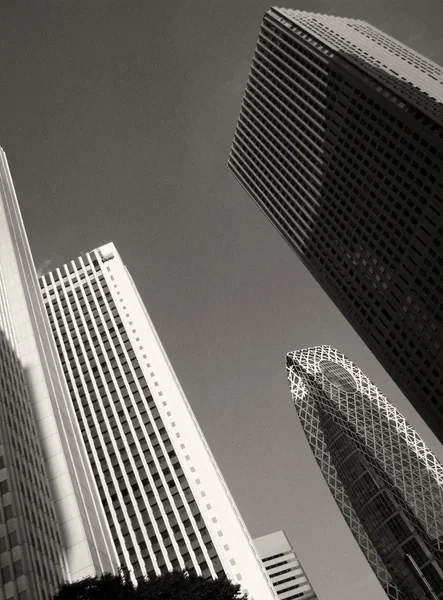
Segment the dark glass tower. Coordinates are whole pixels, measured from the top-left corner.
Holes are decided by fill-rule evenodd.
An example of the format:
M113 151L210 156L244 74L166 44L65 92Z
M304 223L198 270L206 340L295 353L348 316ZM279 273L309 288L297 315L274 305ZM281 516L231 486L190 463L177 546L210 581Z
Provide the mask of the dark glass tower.
M436 600L443 597L443 467L404 418L369 380L359 368L338 351L328 346L320 346L290 353L287 357L287 367L292 397L308 442L333 496L357 542L389 598L393 600Z
M443 441L443 310L443 104L443 69L365 22L283 9L270 9L264 17L229 160L229 168L305 264L439 438Z

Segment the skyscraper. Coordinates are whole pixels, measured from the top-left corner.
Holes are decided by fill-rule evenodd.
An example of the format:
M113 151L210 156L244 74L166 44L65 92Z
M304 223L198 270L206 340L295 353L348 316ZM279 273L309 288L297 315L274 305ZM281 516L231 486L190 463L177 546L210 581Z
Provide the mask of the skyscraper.
M229 159L229 168L336 304L437 436L443 441L443 314L441 302L443 287L443 69L367 23L351 19L273 8L264 16Z
M278 531L273 533L254 539L254 543L261 558L276 593L277 598L284 600L316 600L316 596L292 547L283 531Z
M286 359L291 392L296 409L309 444L326 481L348 525L389 598L396 600L419 600L443 598L443 467L422 440L401 415L369 380L360 369L342 354L329 346L321 346L289 353Z
M116 558L100 501L95 486L91 483L92 475L46 316L28 243L5 154L0 150L0 540L0 600L48 600L62 581L116 568Z
M134 578L183 568L207 577L226 576L247 590L255 600L273 599L272 590L244 525L132 280L113 244L107 244L42 277L40 286L67 382L121 565Z

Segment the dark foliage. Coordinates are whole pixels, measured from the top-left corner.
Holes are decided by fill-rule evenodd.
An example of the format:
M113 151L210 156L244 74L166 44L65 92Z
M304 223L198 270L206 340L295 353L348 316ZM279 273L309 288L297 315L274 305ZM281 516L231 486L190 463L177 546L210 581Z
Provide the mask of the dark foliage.
M195 575L179 571L164 574L140 581L137 587L133 586L131 582L122 577L106 574L100 577L88 578L70 584L64 583L52 600L248 600L247 596L240 592L240 586L232 584L228 579L207 580Z
M53 600L129 600L135 597L135 588L129 580L125 580L117 575L105 574L100 577L89 577L73 583L65 583L60 586L58 593L54 596Z

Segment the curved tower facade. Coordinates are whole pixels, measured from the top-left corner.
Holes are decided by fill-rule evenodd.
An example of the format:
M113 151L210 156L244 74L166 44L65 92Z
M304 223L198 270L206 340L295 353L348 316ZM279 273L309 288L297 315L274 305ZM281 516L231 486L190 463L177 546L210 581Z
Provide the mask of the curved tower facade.
M287 367L292 397L309 444L332 493L349 527L388 596L394 600L419 600L443 598L443 467L410 425L360 369L345 356L329 346L320 346L288 353Z

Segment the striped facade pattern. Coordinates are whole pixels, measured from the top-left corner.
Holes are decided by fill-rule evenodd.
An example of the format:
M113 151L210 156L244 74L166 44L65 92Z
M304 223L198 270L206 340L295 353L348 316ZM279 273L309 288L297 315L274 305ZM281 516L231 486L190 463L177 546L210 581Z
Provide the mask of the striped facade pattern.
M443 281L443 69L367 23L361 21L274 7L264 15L228 162L230 170L301 259L434 432L443 441L443 317L441 307Z
M278 600L316 600L316 595L301 565L284 532L280 531L271 534L263 536L254 540L265 569L269 576Z
M148 383L143 373L102 272L101 259L93 253L41 279L43 294L72 397L121 565L137 577L163 572L176 568L187 568L205 576L222 576L223 570L204 523L202 516L184 475L151 395Z
M64 371L121 566L134 579L182 568L209 578L228 576L258 598L272 598L271 589L232 500L164 353L136 289L114 246L108 244L41 278L41 290ZM248 551L242 552L242 543Z
M328 346L320 346L290 353L287 357L287 368L292 398L310 447L334 498L350 529L388 597L394 600L422 600L443 598L443 467L415 431L354 363L338 351Z

